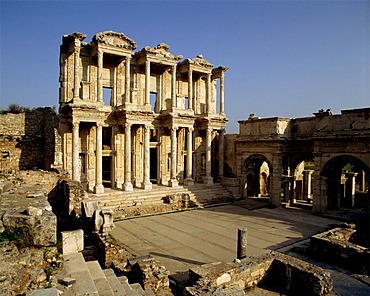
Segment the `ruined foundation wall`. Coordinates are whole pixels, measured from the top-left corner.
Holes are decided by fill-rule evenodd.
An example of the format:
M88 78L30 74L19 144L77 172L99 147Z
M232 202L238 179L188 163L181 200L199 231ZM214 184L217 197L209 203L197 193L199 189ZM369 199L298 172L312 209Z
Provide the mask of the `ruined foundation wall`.
M37 168L46 169L50 169L53 165L55 161L55 157L56 145L59 145L59 142L55 140L57 136L57 129L58 123L56 113L50 108L36 108L38 109L18 114L9 113L0 115L0 148L1 156L0 171L5 171L31 169Z

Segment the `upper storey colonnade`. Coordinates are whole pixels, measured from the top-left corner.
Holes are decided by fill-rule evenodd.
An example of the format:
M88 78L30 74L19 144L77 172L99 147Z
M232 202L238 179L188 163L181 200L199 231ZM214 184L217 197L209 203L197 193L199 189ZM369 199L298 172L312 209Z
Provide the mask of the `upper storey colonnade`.
M221 66L216 68L201 55L191 59L185 59L180 55L174 55L169 52L169 46L163 43L153 47L146 46L141 51L133 52L137 48L135 41L120 33L106 31L97 34L93 37L91 42L84 42L86 35L82 33L75 33L68 35L64 35L60 53L60 104L80 104L124 110L160 113L164 111L173 112L185 112L189 115L210 114L224 116L224 74L229 68Z

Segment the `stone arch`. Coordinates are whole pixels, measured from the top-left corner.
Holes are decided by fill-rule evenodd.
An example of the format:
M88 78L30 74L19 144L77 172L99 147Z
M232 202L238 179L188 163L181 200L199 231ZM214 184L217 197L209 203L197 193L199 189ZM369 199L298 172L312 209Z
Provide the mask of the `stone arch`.
M270 180L269 176L273 171L271 163L268 158L262 155L258 154L254 154L246 158L243 164L242 171L243 175L246 176L246 184L244 185L245 191L246 196L265 196L269 195L270 183L269 185Z
M324 198L326 198L328 210L334 210L343 207L349 207L354 206L354 201L355 195L347 192L349 187L354 190L355 182L363 182L363 191L368 191L370 171L369 166L359 158L351 155L339 155L334 157L333 157L326 162L321 170L320 175L326 182L326 188ZM345 172L344 169L347 164L350 164L352 172ZM351 184L347 183L348 179L355 181Z

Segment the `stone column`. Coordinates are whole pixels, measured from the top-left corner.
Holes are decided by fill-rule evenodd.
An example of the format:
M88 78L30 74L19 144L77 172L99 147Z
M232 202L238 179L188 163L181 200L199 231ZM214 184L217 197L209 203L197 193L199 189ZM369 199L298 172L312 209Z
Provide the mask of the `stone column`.
M207 74L207 78L206 95L206 113L208 113L210 112L211 98L211 74L209 74L211 73Z
M124 155L125 173L125 177L124 188L123 186L124 191L133 191L133 186L131 182L131 124L129 123L125 123L125 147L124 151L125 151Z
M96 135L96 158L95 175L96 173L95 180L95 186L94 191L97 195L98 194L104 193L104 188L102 182L102 126L101 124L97 124Z
M171 93L172 107L175 108L177 107L177 102L176 85L176 65L173 65L172 68L172 78L171 83Z
M76 99L80 99L80 42L78 41L75 42L74 62L74 82L73 97L74 101Z
M169 182L169 186L172 187L177 187L178 185L176 168L177 164L177 139L176 135L177 129L176 127L172 127L171 130L171 178Z
M186 174L186 178L184 182L186 186L192 186L194 185L194 181L192 177L192 159L193 155L192 146L193 146L192 133L194 130L193 128L188 128L187 135L187 161Z
M223 115L225 114L224 109L224 71L221 72L220 83L220 114Z
M350 172L346 172L345 175L345 176L347 179L345 189L345 198L346 202L345 205L353 207L355 206L355 178L357 175L357 173Z
M144 127L144 160L143 158L144 163L143 167L144 167L143 177L143 181L141 185L142 189L147 190L151 190L152 188L152 184L150 181L150 128L147 124Z
M312 170L304 170L303 173L303 196L304 200L308 200L306 201L308 202L312 201L312 194L311 189L312 175L314 171Z
M212 135L212 128L208 127L206 131L206 175L204 179L204 183L207 184L213 184L213 179L211 175L211 153Z
M103 102L103 93L102 95L103 89L103 82L102 78L103 66L103 51L100 49L98 49L98 58L97 77L97 101L99 102Z
M130 87L130 83L131 85L130 78L130 70L131 56L127 56L126 58L125 71L125 103L128 104L130 103L130 92L131 94Z
M150 103L150 61L146 61L145 64L145 105L149 105Z
M79 158L79 122L73 122L72 125L72 179L75 181L80 181L80 177Z
M189 110L193 110L193 84L192 75L193 71L190 69L189 68L188 77L188 108Z
M220 136L219 141L219 177L221 178L223 177L224 169L224 142L225 130L223 129L221 129L219 135Z

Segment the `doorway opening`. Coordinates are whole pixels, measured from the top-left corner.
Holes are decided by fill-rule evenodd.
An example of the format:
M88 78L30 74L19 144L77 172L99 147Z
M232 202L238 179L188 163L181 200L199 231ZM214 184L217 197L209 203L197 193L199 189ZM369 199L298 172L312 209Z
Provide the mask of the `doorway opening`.
M102 172L103 186L106 187L111 187L111 177L112 157L110 156L103 156L102 159Z

